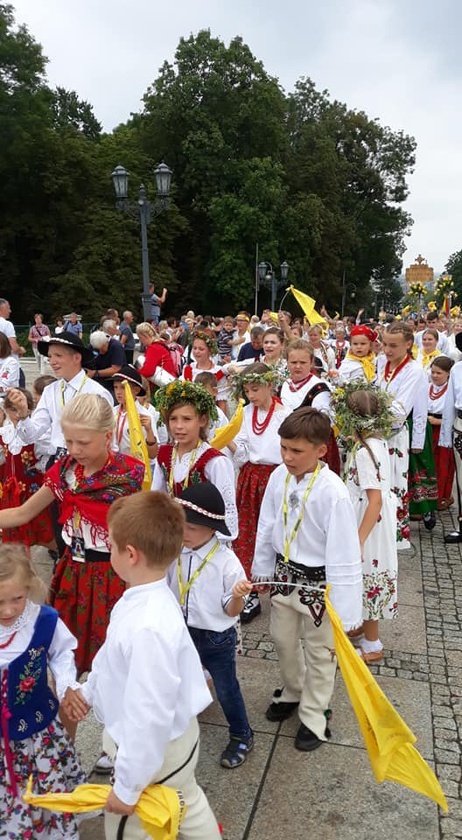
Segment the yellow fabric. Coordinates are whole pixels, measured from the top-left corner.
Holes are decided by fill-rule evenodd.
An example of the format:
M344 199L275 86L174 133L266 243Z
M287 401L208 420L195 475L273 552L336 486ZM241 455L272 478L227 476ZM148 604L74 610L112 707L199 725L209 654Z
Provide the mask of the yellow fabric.
M305 293L302 292L294 288L291 284L289 289L292 293L303 310L311 326L318 324L326 325L326 319L321 316L315 309L316 301Z
M406 316L410 311L411 309L410 305L406 305L408 306L403 307L401 311L402 316Z
M270 316L271 320L277 324L279 320L278 313L276 312L270 311Z
M243 414L244 400L240 398L236 411L228 424L217 429L214 438L210 441L210 445L215 448L220 450L226 447L234 438L238 433L241 427L243 420Z
M146 442L133 394L128 383L125 379L124 384L125 392L126 412L128 424L131 455L144 463L145 469L142 490L150 490L152 482L151 470Z
M422 363L424 370L427 370L429 366L430 366L434 359L441 355L440 350L436 349L428 354L423 351L422 354Z
M418 355L419 350L418 346L414 343L412 347L412 356L414 360L416 360Z
M363 368L364 374L366 378L368 383L369 383L374 379L375 375L375 356L372 352L366 357L361 358L357 356L349 350L346 355L347 358L356 361L360 362Z
M151 785L143 791L135 807L135 812L143 826L144 831L155 840L175 840L186 811L181 792L163 785ZM32 791L33 778L31 774L28 781L27 790L23 797L26 803L37 807L59 812L80 813L96 811L104 808L108 796L112 789L110 785L85 784L79 785L72 793L65 793L34 795Z
M387 780L394 781L430 798L447 811L448 807L443 791L434 773L413 745L417 741L415 736L388 700L374 679L368 667L357 653L344 631L339 617L332 605L329 597L330 587L328 585L325 596L325 604L333 629L335 650L344 682L362 734L376 780L380 782Z
M459 306L455 306L450 309L450 314L452 318L459 316L460 312L460 308Z
M427 304L429 311L434 312L436 309L437 308L436 303L435 301L429 301Z

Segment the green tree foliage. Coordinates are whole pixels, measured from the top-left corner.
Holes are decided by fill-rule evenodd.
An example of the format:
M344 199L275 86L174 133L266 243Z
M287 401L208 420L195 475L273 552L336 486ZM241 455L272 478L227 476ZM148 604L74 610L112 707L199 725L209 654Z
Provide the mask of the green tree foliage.
M462 250L458 250L449 257L445 267L445 273L450 274L452 277L454 284L454 290L457 296L454 302L458 305L462 305Z

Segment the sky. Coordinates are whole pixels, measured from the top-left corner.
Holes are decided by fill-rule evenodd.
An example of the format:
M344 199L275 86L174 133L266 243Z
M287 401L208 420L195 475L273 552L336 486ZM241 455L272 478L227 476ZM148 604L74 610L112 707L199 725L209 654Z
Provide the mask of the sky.
M12 0L17 22L26 24L32 36L40 42L49 61L47 72L49 83L76 91L80 98L91 103L97 118L108 131L141 109L141 99L165 60L172 62L179 39L206 28L226 43L240 35L271 76L277 77L285 90L290 91L299 77L310 77L319 90L327 89L332 97L384 124L413 136L418 140L415 172L409 178L410 195L405 207L415 220L404 257L404 268L421 253L439 273L452 253L462 249L461 203L462 191L462 158L459 138L462 132L462 113L459 107L462 89L462 53L460 43L462 0L271 0L171 0L166 6L147 0Z

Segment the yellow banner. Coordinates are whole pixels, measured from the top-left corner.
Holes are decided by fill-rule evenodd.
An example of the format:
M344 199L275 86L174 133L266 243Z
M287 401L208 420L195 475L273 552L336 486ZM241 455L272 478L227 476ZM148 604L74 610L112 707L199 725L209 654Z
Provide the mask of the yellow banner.
M151 490L152 477L147 447L145 438L133 395L129 384L126 380L124 381L125 393L126 411L128 423L131 455L144 463L145 469L142 490Z

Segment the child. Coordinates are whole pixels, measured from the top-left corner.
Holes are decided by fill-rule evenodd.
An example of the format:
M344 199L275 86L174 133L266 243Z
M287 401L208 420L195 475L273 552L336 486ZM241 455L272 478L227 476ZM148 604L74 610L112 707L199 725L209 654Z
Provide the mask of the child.
M32 388L33 399L34 403L34 407L36 407L41 397L46 386L50 384L55 381L55 377L49 374L43 374L35 379Z
M217 336L217 344L219 357L222 364L231 361L231 356L233 348L233 343L235 328L234 320L232 316L226 316L223 320L222 324Z
M151 383L143 376L141 376L142 389L146 392L143 396L141 393L137 395L137 401L148 411L152 421L152 428L155 429L155 435L158 441L158 444L168 443L168 432L166 426L162 421L159 413L151 402ZM152 464L155 460L154 458Z
M190 484L208 480L218 488L225 501L226 521L232 539L236 538L238 531L238 522L235 498L234 470L231 461L219 451L211 447L207 442L209 422L217 419L215 402L207 390L202 386L186 381L176 381L158 390L155 396L156 406L168 428L169 434L174 443L160 446L153 476L152 489L164 491L175 497L179 497L182 491Z
M225 506L219 491L209 481L186 488L179 499L185 514L183 549L180 556L172 565L167 577L169 584L179 601L186 623L203 665L213 679L216 692L229 726L230 740L220 759L222 767L233 769L243 764L253 746L253 737L236 673L236 621L244 606L244 598L250 589L244 570L234 552L217 540L216 531L229 537L229 531L225 523Z
M114 385L114 395L118 405L113 409L115 424L112 446L114 451L127 455L131 453L130 433L126 410L125 381L128 382L133 395L144 433L149 459L156 458L158 444L155 432L153 428L151 414L135 399L139 396L145 396L145 391L142 385L142 377L133 366L125 365L112 377Z
M367 664L376 663L383 659L383 646L379 636L379 619L394 619L397 615L397 575L398 567L396 541L396 497L391 488L390 460L386 438L389 433L393 419L390 408L391 398L381 390L363 385L357 379L335 394L336 421L341 434L351 443L345 473L346 484L355 510L362 556L363 592L363 627L350 634L355 637L364 636L360 643L361 656Z
M51 600L65 623L78 640L76 659L78 674L88 671L94 655L103 643L111 609L123 593L124 584L112 570L109 563L110 554L107 526L107 514L109 507L116 498L140 491L145 467L134 458L110 451L114 424L112 408L104 398L96 395L87 394L74 397L63 409L61 421L67 449L69 454L46 472L43 486L20 507L0 512L0 528L16 527L27 523L51 504L55 497L61 500L62 535L67 548L57 564L51 585Z
M338 372L338 384L342 385L353 380L362 380L368 383L372 382L375 378L375 356L373 348L378 336L376 332L366 325L355 325L350 332L350 346L345 358L341 363Z
M217 378L215 374L209 371L202 371L196 375L194 382L197 384L203 385L216 401L218 394L218 387ZM209 426L208 439L211 440L214 436L217 429L227 425L229 421L228 418L217 404L216 410L217 408L218 419L211 422Z
M0 438L5 456L4 476L0 501L0 509L17 508L35 494L42 485L47 461L50 442L50 434L43 434L35 444L24 444L17 432L17 425L19 421L18 411L7 395L3 404L3 411L6 415L7 419L0 428ZM2 538L3 542L21 542L29 546L38 544L46 546L54 544L53 527L49 510L44 510L21 527L3 529ZM33 398L29 391L17 388L27 399L28 410L33 411Z
M283 463L271 474L263 500L258 527L252 574L255 583L276 580L278 584L272 588L270 629L278 655L283 687L275 691L265 716L272 721L284 721L298 708L300 723L294 746L301 751L313 751L329 737L325 715L333 691L336 667L332 630L325 608L323 589L331 583L331 600L347 632L361 625L362 581L360 548L353 506L343 482L320 459L325 455L330 432L330 422L326 415L312 408L303 408L294 412L284 421L279 430ZM303 589L304 584L317 589Z
M291 413L273 394L273 385L279 381L278 373L261 362L246 367L241 374L233 377L234 392L237 399L245 396L248 402L244 409L244 417L240 431L229 447L234 453L234 464L239 470L236 494L236 499L239 521L239 534L233 548L242 564L249 579L254 555L258 519L263 496L271 473L282 461L278 429L285 418ZM254 589L247 600L241 616L241 623L249 623L262 612L258 592Z
M192 346L192 350L195 360L189 364L186 364L181 375L181 379L194 382L199 372L204 371L208 371L212 373L216 376L218 390L216 399L217 405L225 413L227 405L227 383L226 376L222 368L218 365L214 364L212 357L217 354L217 344L215 339L211 337L206 333L199 331L195 333Z
M30 807L23 802L29 776L33 774L35 794L66 792L86 781L73 746L65 732L58 716L59 702L48 686L47 667L51 670L56 684L58 696L62 696L70 680L75 679L74 651L77 642L55 612L50 606L40 606L45 587L38 577L23 545L0 545L0 657L2 728L0 734L0 799L1 803L0 830L3 837L58 840L78 840L78 826L74 816Z
M432 429L432 441L438 490L438 510L445 510L453 504L452 491L455 469L454 453L452 449L438 446L444 407L447 396L450 374L454 361L448 357L440 355L435 358L431 364L430 373L431 380L429 388L428 409L428 421Z
M195 769L198 759L199 729L196 716L212 702L198 656L188 632L181 610L167 584L166 573L173 560L180 554L183 537L184 516L180 505L161 493L144 492L117 501L110 510L108 517L112 569L129 586L112 612L106 641L96 656L87 682L82 686L71 682L65 697L65 707L70 715L79 721L91 705L106 728L114 757L114 783L106 803L105 824L106 840L115 840L123 834L135 840L147 838L133 809L142 791L150 784L163 783L182 791L187 810L179 833L184 840L220 840L219 829L205 796L195 780ZM123 830L123 814L129 818Z

